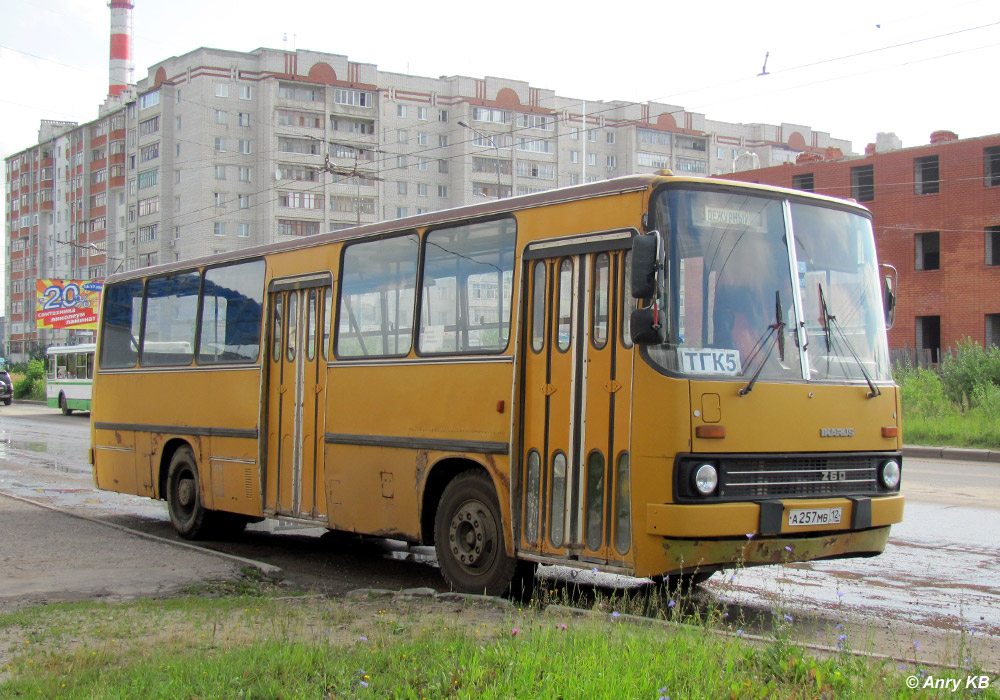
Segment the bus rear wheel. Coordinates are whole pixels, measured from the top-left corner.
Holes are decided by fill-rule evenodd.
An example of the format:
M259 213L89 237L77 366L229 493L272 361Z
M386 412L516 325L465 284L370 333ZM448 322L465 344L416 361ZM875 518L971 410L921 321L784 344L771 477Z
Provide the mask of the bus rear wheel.
M459 475L448 484L441 497L435 520L435 549L443 577L455 591L499 596L508 593L517 568L517 559L507 556L499 504L492 481L482 472L468 471Z
M64 394L60 394L59 399L59 406L63 415L66 416L72 414L73 410L68 407L66 398Z
M192 450L186 446L178 449L172 457L168 471L167 484L167 499L170 518L175 529L182 538L189 539L199 539L207 534L208 511L203 505L197 465Z

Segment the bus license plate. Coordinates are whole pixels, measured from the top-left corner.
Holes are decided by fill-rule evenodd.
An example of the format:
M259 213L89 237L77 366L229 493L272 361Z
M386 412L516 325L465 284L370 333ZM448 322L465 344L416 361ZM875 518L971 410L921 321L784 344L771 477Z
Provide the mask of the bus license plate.
M790 510L788 517L788 525L791 527L800 526L827 525L840 524L842 516L842 508L838 507L834 508Z

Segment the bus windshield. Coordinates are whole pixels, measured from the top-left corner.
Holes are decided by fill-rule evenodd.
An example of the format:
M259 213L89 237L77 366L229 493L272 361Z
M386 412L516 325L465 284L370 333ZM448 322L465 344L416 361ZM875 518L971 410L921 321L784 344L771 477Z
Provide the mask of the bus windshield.
M664 237L666 272L659 305L667 311L668 331L665 344L649 347L649 359L668 372L736 379L838 381L890 380L889 362L871 220L857 212L791 201L789 207L794 250L789 249L784 200L741 193L672 189L662 191L654 202L655 222Z

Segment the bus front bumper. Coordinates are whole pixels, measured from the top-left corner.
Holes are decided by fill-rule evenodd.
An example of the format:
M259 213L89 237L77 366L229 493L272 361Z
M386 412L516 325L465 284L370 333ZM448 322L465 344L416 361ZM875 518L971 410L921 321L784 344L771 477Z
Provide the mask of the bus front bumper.
M703 570L837 558L877 555L883 551L888 540L890 525L901 521L904 501L901 495L852 499L841 498L695 505L647 504L647 534L662 536L663 554L668 562L682 562L681 568L666 573L675 573L699 568ZM841 508L842 517L839 525L789 526L789 514L792 510Z

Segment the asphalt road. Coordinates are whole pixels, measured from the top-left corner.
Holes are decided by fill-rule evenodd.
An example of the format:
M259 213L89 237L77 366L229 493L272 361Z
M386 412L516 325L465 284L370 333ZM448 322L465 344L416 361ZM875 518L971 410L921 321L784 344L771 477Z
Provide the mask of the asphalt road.
M182 543L171 528L163 502L94 490L87 462L89 415L64 416L43 406L17 405L0 408L0 494L8 494L155 536L160 543L144 540L131 547L128 533L101 536L96 523L75 527L56 513L30 515L32 506L0 496L0 532L17 532L17 537L0 537L0 601L23 601L32 584L23 577L33 570L38 579L36 590L45 600L79 596L125 597L163 593L192 581L232 574L242 563L218 554L249 559L279 568L293 585L337 596L360 587L397 589L423 587L445 590L429 548L409 548L402 543L269 523L253 526L237 541L204 543L208 554L166 543ZM699 602L751 613L762 630L789 613L815 628L819 643L836 639L834 623L864 621L885 626L897 652L922 638L925 650L959 636L972 636L993 659L1000 659L1000 541L1000 463L905 458L903 484L908 501L903 523L895 526L885 554L875 558L806 563L717 574L695 594ZM584 596L611 595L614 590L648 588L647 581L545 566L540 573L552 587L571 586ZM76 562L103 561L106 570L123 569L122 583L97 587ZM161 566L164 555L149 553L150 545L180 558L181 564Z

